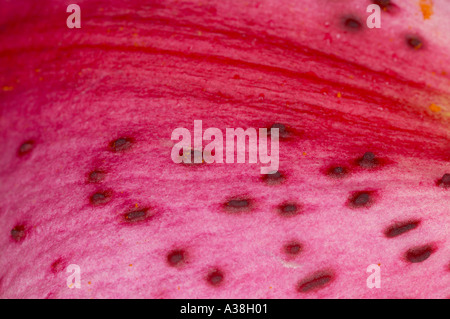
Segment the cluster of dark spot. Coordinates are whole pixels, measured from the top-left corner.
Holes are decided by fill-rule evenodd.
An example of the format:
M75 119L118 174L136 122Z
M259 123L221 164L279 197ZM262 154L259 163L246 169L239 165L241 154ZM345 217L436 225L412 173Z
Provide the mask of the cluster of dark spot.
M351 193L347 202L349 207L354 208L365 208L369 207L373 204L374 200L374 192L372 191L357 191L352 193Z
M185 263L186 259L186 251L182 249L176 249L178 250L173 250L168 253L167 258L167 262L169 266L174 267L179 267L181 266Z
M106 189L102 190L99 190L95 192L89 197L89 201L92 206L101 206L105 205L110 202L113 198L114 192L110 189ZM110 142L108 146L109 150L115 153L123 152L131 148L134 142L135 142L134 138L128 137L122 137L117 139ZM87 174L87 183L93 184L97 184L101 183L105 179L106 173L104 170L98 169L94 169ZM134 216L133 220L137 218Z
M16 225L11 231L11 237L14 241L19 242L23 241L25 238L27 234L25 225L19 224L21 225Z
M437 250L434 246L435 245L427 244L422 246L418 246L408 249L405 254L405 259L411 263L420 263L428 259L431 255L433 253Z
M18 156L23 156L30 153L34 148L35 147L35 143L33 140L29 140L24 142L20 145L20 146L17 152Z
M446 173L437 181L437 185L440 187L445 188L450 188L450 174Z
M166 256L166 264L170 267L181 269L188 261L188 252L184 249L173 249L168 252ZM218 267L213 267L208 270L205 277L205 280L207 284L213 287L217 287L221 286L224 281L225 275L223 271Z
M333 271L323 270L311 274L298 282L296 288L299 293L307 293L316 291L326 287L336 278ZM435 246L431 244L413 247L404 252L404 259L411 263L419 263L428 259L436 250ZM371 190L351 192L346 205L352 208L368 208L374 203L375 192ZM421 224L420 220L414 219L406 221L396 222L385 229L383 234L388 238L394 238L417 228ZM254 207L254 200L245 196L228 199L223 205L223 209L231 213L248 212ZM125 223L132 224L143 222L153 217L154 213L152 209L146 207L142 208L135 208L123 214L121 218ZM168 267L181 268L187 261L187 252L183 249L174 249L167 253L166 260ZM293 217L300 214L303 206L295 202L285 202L276 207L278 214L282 217ZM362 168L371 169L379 166L382 160L378 158L373 152L366 152L353 163ZM92 206L99 206L107 204L113 197L113 191L109 189L94 192L89 199ZM222 286L225 277L224 272L218 268L211 268L208 272L205 279L208 284L214 287ZM110 142L109 149L113 152L122 152L131 148L134 142L133 138L123 137ZM303 252L303 244L295 240L284 243L282 250L287 257L295 257ZM330 177L339 179L349 175L349 168L344 165L335 165L328 168L325 173ZM285 175L277 170L271 174L263 175L262 180L268 185L276 185L285 182ZM11 231L11 236L14 241L20 242L27 236L27 228L21 224L15 226ZM88 183L100 183L104 180L106 172L96 168L87 175ZM286 139L292 136L293 131L283 124L275 123L269 128L279 128L280 139ZM346 18L343 23L347 29L361 29L361 22L354 18ZM21 156L32 151L35 143L31 140L23 143L17 152ZM58 258L51 265L51 271L56 274L64 268L65 262L62 258ZM198 156L203 164L202 151L191 149L187 155L182 153L179 155L190 157L191 163L195 164L194 159ZM450 188L450 174L446 174L437 181L437 185L444 188ZM422 42L416 38L410 38L408 44L416 49L422 46ZM390 5L390 1L385 1L386 6Z
M114 193L112 189L102 189L97 191L90 195L89 201L92 206L102 206L107 204L114 198ZM128 150L132 147L135 142L135 139L130 137L121 137L117 139L112 141L108 145L108 150L115 153L120 153ZM139 210L132 210L122 215L123 220L127 223L135 223L144 220L148 218L148 209L141 209ZM87 183L92 184L98 184L104 181L106 174L104 170L96 168L87 174Z
M359 18L352 16L345 16L341 18L341 23L343 28L350 31L357 31L362 30L363 24ZM405 42L408 47L415 50L423 49L424 45L424 42L421 37L415 34L409 34L405 36ZM398 7L389 0L372 0L373 3L378 5L383 11L391 13L398 11Z
M305 278L297 283L297 292L306 293L322 289L334 280L335 276L333 272L327 271L319 271ZM370 207L374 201L374 191L357 191L350 194L347 205L352 208L363 208ZM394 238L418 227L420 223L419 219L395 223L385 229L384 233L387 238ZM428 259L434 251L434 247L430 245L410 248L405 254L405 259L412 263L418 263ZM224 209L229 212L235 213L249 211L253 205L253 200L247 197L237 197L228 200L223 205ZM169 252L166 257L167 265L178 268L186 263L186 251L182 249L177 249ZM380 165L380 159L372 152L367 152L356 160L356 165L366 169L371 169ZM285 217L292 217L300 214L301 206L294 202L285 202L276 207L279 215ZM129 223L145 221L150 217L148 209L136 209L123 215L123 219ZM224 274L220 269L214 268L209 271L206 277L206 282L213 287L220 286L224 279ZM283 252L289 257L297 256L302 252L303 246L300 242L292 241L283 245ZM327 169L327 175L334 178L343 178L349 174L349 170L345 165L340 166L332 166ZM271 185L281 184L285 179L285 175L277 171L270 174L263 175L262 179L266 184ZM98 192L91 197L91 202L102 204L109 198L108 193ZM104 177L104 172L96 170L89 174L89 181L93 183L100 182ZM280 138L287 138L291 135L285 125L276 123L270 128L278 128L280 132ZM129 142L119 139L113 144L116 151L120 151L129 148ZM447 188L450 184L450 174L445 174L438 182L439 186ZM191 163L195 163L195 154L202 158L202 152L193 149L187 154L179 154L189 156ZM349 19L347 23L349 28L358 28L359 24Z
M282 217L286 217L287 218L296 216L300 214L302 206L294 202L284 202L276 207L277 214ZM261 179L266 185L270 186L274 186L283 184L286 180L286 176L282 171L277 170L270 173L262 175ZM286 125L281 123L275 122L269 127L267 132L268 136L271 136L271 129L278 129L279 135L280 140L287 140L293 137L296 133L293 129Z
M322 271L318 271L308 276L302 280L297 284L297 291L300 293L306 293L318 290L324 288L334 280L335 276L333 272L326 270Z
M420 220L416 219L412 219L414 220L409 220L405 221L397 222L393 224L385 229L384 233L387 238L393 238L401 235L407 232L417 228L420 224Z
M386 160L383 159L376 156L375 153L368 151L358 158L350 163L352 167L367 169L373 169L378 168L386 164ZM331 165L325 168L324 172L326 176L335 179L342 179L349 176L351 169L346 165L340 164L336 165Z
M134 139L127 137L122 137L110 142L109 147L111 151L116 152L122 152L127 150L130 149L134 142Z
M206 278L207 283L212 286L216 287L222 284L224 279L224 274L220 269L214 268L209 271Z
M104 205L111 201L112 199L113 194L112 190L102 190L104 191L100 191L96 192L90 196L90 203L94 206L99 206Z
M27 228L24 224L18 224L12 229L10 233L12 240L16 242L20 242L24 240L26 238L28 229ZM17 156L22 157L23 157L31 153L35 147L36 142L30 139L22 143L17 150Z

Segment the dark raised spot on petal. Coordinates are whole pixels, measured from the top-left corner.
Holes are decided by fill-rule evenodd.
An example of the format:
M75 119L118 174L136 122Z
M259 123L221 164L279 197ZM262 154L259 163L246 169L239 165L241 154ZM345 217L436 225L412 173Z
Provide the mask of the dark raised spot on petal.
M373 3L379 5L381 9L385 11L390 12L394 9L397 8L392 2L391 0L372 0Z
M290 128L289 129L286 125L279 123L273 123L267 131L267 136L271 136L272 132L271 129L278 129L280 139L286 139L292 136L292 132Z
M105 178L106 174L107 173L101 170L93 170L95 171L91 171L88 175L88 182L91 183L100 183Z
M295 137L296 138L303 137L305 133L305 131L299 130L290 126L291 125L279 123L277 122L278 123L273 123L268 126L267 129L267 136L268 140L272 140L271 134L272 136L272 129L278 129L278 133L279 141L282 142L288 142L293 141Z
M444 188L450 188L450 174L444 174L443 177L436 182L437 186Z
M30 153L34 148L35 147L35 143L33 140L29 140L24 142L20 145L20 146L17 152L18 156L23 156Z
M334 273L333 273L329 271L319 271L311 275L300 281L297 285L297 291L301 293L306 293L318 290L323 288L330 284L334 279Z
M248 211L252 208L253 200L249 198L245 197L235 197L230 199L223 204L224 209L229 212L232 213L244 212Z
M348 174L348 170L346 167L342 166L330 166L326 171L326 175L332 178L340 179L346 177Z
M418 50L423 48L423 41L418 36L414 35L410 35L406 36L406 42L409 47L413 49Z
M206 279L208 283L212 286L218 286L223 282L224 278L224 274L221 270L217 269L213 269L209 271L207 276Z
M346 29L351 30L353 31L360 30L362 26L362 23L357 18L353 17L346 17L344 18L343 19L343 24Z
M179 249L175 250L173 250L168 253L167 258L167 262L170 266L174 267L178 267L182 266L185 262L186 258L186 254L185 250Z
M132 224L142 222L148 220L152 217L154 216L151 209L146 207L144 208L135 208L122 215L123 220L127 223Z
M26 226L21 224L20 225L16 225L11 231L11 237L14 241L19 242L23 241L26 237L27 233L26 228Z
M91 195L90 199L90 203L94 206L99 206L104 205L111 201L113 193L111 190L105 190L103 191L99 191Z
M409 220L407 221L397 222L385 229L384 233L387 238L393 238L401 235L407 232L416 228L420 225L420 220Z
M302 244L297 241L292 241L287 243L283 246L283 250L285 254L292 257L297 255L301 252L303 248Z
M240 200L230 200L227 204L227 206L234 208L242 208L247 207L251 204L250 203L248 200L244 199Z
M354 208L366 208L371 206L374 202L374 192L372 191L358 191L350 194L349 198L347 203L349 207Z
M121 137L111 142L109 146L111 151L116 152L121 152L130 149L134 141L132 138L126 137Z
M379 164L379 160L373 152L365 152L362 157L357 159L357 164L361 167L370 169L373 168L377 167Z
M278 171L274 171L269 174L265 174L261 177L264 182L269 185L277 185L282 184L285 180L285 175Z
M61 258L56 259L51 265L51 272L55 274L60 272L64 270L66 265L66 263L63 258L59 257Z
M412 263L419 263L424 261L428 259L431 255L433 253L437 250L436 249L433 245L427 244L428 245L419 246L411 248L405 253L405 256L406 260Z
M292 202L287 202L280 204L277 208L278 214L283 217L293 217L300 214L301 207L299 204Z

